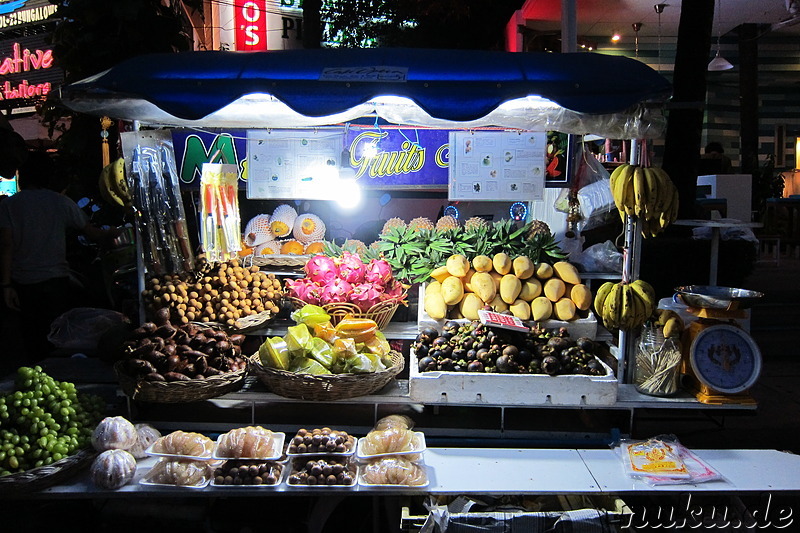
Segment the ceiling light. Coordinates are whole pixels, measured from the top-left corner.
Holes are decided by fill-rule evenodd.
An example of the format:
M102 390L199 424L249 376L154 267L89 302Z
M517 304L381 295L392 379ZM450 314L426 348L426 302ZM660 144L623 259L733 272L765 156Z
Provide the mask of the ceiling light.
M611 37L611 42L616 43L621 40L621 34L620 36L619 32L614 32Z
M710 71L723 71L732 69L734 66L720 55L720 40L721 32L720 28L721 6L720 0L717 0L717 13L715 14L716 18L717 32L717 43L715 56L708 65L707 70Z

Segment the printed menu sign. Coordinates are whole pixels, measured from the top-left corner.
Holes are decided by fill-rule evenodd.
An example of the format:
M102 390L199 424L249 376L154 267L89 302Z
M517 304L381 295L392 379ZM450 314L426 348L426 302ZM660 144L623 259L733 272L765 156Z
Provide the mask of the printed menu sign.
M330 199L338 181L341 155L343 144L343 130L280 131L276 130L249 130L247 136L247 199Z
M468 131L462 132L450 132L449 139L450 148L449 181L449 200L514 201L542 200L545 180L545 162L546 136L545 132Z

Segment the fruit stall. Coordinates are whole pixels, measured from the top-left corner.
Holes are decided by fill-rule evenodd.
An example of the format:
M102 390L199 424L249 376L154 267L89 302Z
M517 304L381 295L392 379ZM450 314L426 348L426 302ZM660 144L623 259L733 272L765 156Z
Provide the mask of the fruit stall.
M630 457L639 457L641 446L672 453L681 471L634 473L619 468L622 444L609 448L614 436L579 426L587 416L629 436L638 408L754 410L746 401L705 404L678 383L681 373L691 373L710 396L745 394L747 386L707 384L705 369L690 367L680 336L704 334L684 324L684 308L663 305L652 286L637 276L638 244L676 220L678 194L668 175L647 160L647 140L661 135L668 82L647 66L628 58L586 54L567 55L372 49L249 54L210 52L139 57L62 90L62 101L76 111L107 116L134 124L122 137L123 178L108 185L135 212L140 308L104 380L121 404L112 417L96 412L97 400L73 398L74 384L56 382L40 369L21 371L0 410L17 423L18 436L0 482L3 493L84 498L162 494L188 496L361 494L395 496L597 494L671 491L686 485L653 482L653 477L694 483L699 491L721 492L760 487L758 481L736 472L733 463L770 469L773 491L799 490L785 473L797 468L796 458L774 451L693 452L672 441L627 442ZM619 271L587 272L558 246L581 226L577 194L554 216L553 193L567 189L587 157L576 141L586 134L634 140L632 164L622 164L599 182L626 236ZM403 175L425 158L427 136L443 136L433 161L447 170L434 182L380 180L375 151L402 135L389 165ZM359 182L369 193L358 215L345 215L327 206L332 197L356 195ZM88 456L67 465L72 481L20 474L50 467L81 452ZM746 309L748 294L726 294L703 306L709 319L718 316L713 303ZM215 139L204 160L191 158L189 145L202 143L202 134ZM702 288L688 287L678 297L695 306ZM566 136L556 156L549 131ZM584 450L578 442L598 444L605 449ZM374 216L379 223L367 231L360 227Z

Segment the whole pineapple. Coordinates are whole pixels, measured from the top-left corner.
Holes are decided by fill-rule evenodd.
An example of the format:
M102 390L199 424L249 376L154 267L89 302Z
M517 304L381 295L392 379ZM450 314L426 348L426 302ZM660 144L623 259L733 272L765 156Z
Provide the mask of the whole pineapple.
M539 220L532 220L529 224L530 228L526 239L530 240L534 239L536 236L541 235L549 236L553 234L548 224L543 221Z
M406 224L404 220L398 217L394 217L387 220L383 226L381 233L382 235L388 233L391 228L398 227L405 228Z
M413 231L428 230L433 230L434 226L431 220L425 217L418 217L411 220L408 224L408 228Z
M484 218L478 217L471 217L465 221L464 226L465 230L469 231L473 231L488 228L488 222Z
M435 227L437 231L446 231L446 230L458 228L459 226L458 220L454 217L449 215L445 215L440 218L436 223L436 227Z

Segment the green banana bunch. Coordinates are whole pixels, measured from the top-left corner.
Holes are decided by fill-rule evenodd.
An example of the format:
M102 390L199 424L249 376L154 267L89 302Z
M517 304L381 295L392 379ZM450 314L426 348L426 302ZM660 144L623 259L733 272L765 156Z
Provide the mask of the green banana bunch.
M672 181L663 169L656 167L643 167L626 164L622 164L613 171L610 177L610 188L617 208L623 221L625 215L638 217L642 224L642 233L644 237L654 237L664 229L677 218L678 206L678 193Z
M655 293L651 285L641 280L636 280L630 283L617 282L619 283L606 282L597 290L594 301L594 309L608 330L620 329L628 331L639 329L652 315L656 307Z

